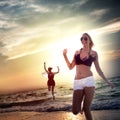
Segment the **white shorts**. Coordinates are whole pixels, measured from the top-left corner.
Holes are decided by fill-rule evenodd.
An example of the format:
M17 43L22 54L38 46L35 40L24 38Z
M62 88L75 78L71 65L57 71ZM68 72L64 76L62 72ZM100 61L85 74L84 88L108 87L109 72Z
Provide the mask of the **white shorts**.
M94 77L92 76L84 78L81 79L75 80L74 81L74 90L79 90L77 89L82 90L86 87L95 87Z

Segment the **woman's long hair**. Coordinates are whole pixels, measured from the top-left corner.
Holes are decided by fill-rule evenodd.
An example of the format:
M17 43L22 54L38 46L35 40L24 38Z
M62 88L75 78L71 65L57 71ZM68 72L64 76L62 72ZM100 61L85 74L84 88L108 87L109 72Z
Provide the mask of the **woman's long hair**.
M91 42L90 44L90 48L91 50L94 45L93 41L92 40L92 39L88 33L84 33L83 35L87 35L89 38Z

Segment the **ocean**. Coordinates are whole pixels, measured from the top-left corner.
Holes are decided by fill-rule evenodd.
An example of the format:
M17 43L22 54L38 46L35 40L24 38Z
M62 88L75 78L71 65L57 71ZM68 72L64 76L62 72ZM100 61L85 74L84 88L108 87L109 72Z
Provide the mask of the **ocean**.
M71 111L72 101L72 97L73 91L72 84L68 85L66 85L56 86L55 90L55 94L56 98L57 99L53 100L51 95L48 91L47 88L40 88L40 89L23 92L15 93L14 94L0 95L0 113L6 112L25 111L30 111L43 112L62 111ZM96 80L96 88L95 93L92 104L91 109L94 110L113 110L120 109L120 76L116 76L116 77L109 78L108 80L115 84L115 88L111 89L111 87L106 84L103 80Z

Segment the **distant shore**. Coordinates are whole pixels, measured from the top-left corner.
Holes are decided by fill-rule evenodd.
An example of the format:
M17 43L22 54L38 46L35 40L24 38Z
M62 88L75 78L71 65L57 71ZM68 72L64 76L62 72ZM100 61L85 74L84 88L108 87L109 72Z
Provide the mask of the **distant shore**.
M83 115L79 114L78 115L74 115L70 112L60 111L56 111L58 112L14 112L0 113L0 120L80 120L78 119L83 120L85 120L84 115L83 113ZM100 110L96 111L92 111L93 116L94 120L120 120L120 110Z

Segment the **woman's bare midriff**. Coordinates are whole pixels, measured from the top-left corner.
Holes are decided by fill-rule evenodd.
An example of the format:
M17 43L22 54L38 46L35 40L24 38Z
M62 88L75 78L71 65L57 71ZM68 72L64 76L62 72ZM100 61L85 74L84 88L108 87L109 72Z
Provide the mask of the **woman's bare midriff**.
M88 77L93 75L91 71L89 66L83 65L76 65L76 71L75 80L80 80L80 79Z

